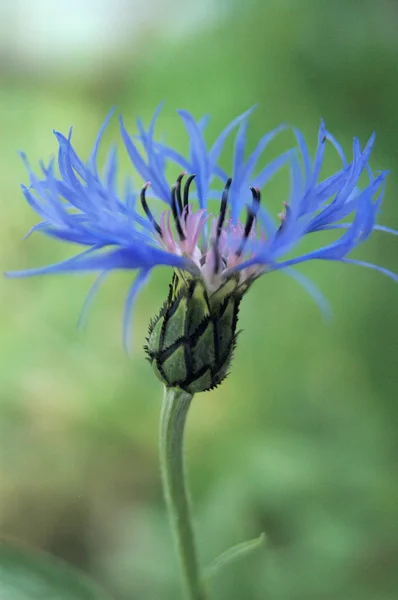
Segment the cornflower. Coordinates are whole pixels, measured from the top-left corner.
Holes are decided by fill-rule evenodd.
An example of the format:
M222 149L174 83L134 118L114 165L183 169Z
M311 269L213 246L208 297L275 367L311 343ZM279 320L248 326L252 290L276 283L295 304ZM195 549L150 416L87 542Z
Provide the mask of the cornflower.
M156 266L170 266L174 272L168 296L155 319L151 321L145 350L156 374L166 387L160 426L160 452L164 490L177 544L186 590L192 600L204 600L207 593L198 569L184 475L183 454L183 436L186 417L193 395L217 386L227 374L237 338L236 331L240 302L255 280L274 271L283 270L304 285L325 311L328 307L322 295L311 281L291 267L310 260L322 260L361 265L381 272L397 281L396 274L378 265L351 258L349 254L375 230L398 233L375 222L383 199L387 171L372 173L369 163L375 137L371 136L364 148L354 139L351 160L347 159L341 146L321 121L315 155L313 161L301 132L293 128L297 144L263 166L260 162L267 147L286 126L280 126L262 137L252 153L246 158L246 144L249 110L232 121L209 148L204 137L207 118L198 122L185 110L178 111L189 137L189 153L186 157L167 144L155 139L154 131L159 108L147 129L138 120L138 135L131 137L120 119L121 136L135 172L142 181L138 190L128 180L121 195L118 190L116 149L110 149L103 175L98 172L97 157L102 136L111 114L107 118L98 135L88 162L84 163L73 149L71 138L55 132L58 143L58 174L54 159L36 175L23 155L29 175L29 186L22 186L25 198L42 220L30 230L85 247L80 254L55 264L7 274L12 277L75 272L97 272L98 276L87 297L84 307L85 312L106 276L114 270L131 270L137 272L126 298L123 325L123 340L127 347L134 300ZM290 173L290 197L282 204L277 218L261 199L266 184L284 166ZM334 229L336 240L300 254L300 242L318 232ZM235 546L217 559L210 571L261 544L260 539ZM324 179L320 176L328 143L337 152L341 165L335 173ZM220 167L220 157L227 138L234 134L234 153L232 166L228 173ZM171 186L165 173L170 164L183 170Z

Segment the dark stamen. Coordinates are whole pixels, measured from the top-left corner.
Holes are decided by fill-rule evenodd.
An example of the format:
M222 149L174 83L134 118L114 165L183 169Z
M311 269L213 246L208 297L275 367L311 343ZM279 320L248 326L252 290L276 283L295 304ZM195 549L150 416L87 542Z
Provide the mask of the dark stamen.
M157 223L150 210L146 200L146 191L150 184L148 181L142 188L141 191L140 195L141 203L145 213L149 220L152 225L161 238L162 237L163 237L162 231L158 223Z
M241 256L242 253L245 246L252 227L254 220L255 216L251 209L249 207L248 209L248 213L246 222L243 236L239 247L236 253L237 256Z
M250 189L252 193L253 200L252 205L252 210L256 216L258 211L261 199L261 193L259 189L260 188L250 187Z
M178 213L177 207L177 203L176 199L177 189L179 185L178 183L177 183L172 186L171 191L171 207L173 216L178 234L181 241L183 241L186 239L183 231L182 228Z
M178 176L176 183L176 196L178 205L179 213L180 217L182 215L183 207L181 193L181 184L182 180L186 173L184 172Z
M248 238L251 232L254 221L257 215L260 203L261 198L261 194L259 188L250 187L252 194L253 198L252 207L248 209L248 213L243 236L239 247L236 253L237 256L241 256L245 246Z
M212 244L213 248L215 261L214 262L214 266L213 273L216 274L218 273L220 266L220 254L218 250L218 245L216 240L213 240Z
M189 192L190 186L193 180L196 176L195 174L189 176L185 183L184 187L183 196L183 200L184 208L187 209L189 204Z
M229 178L226 183L222 195L219 217L217 222L216 239L218 240L221 234L222 228L225 218L227 206L228 198L228 193L232 182L232 178Z

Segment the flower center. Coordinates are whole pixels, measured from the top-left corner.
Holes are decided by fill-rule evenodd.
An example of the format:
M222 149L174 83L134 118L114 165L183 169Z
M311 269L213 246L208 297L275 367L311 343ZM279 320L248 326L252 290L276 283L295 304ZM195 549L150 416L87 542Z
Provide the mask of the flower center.
M146 192L149 182L144 185L141 191L141 201L144 211L152 225L162 246L171 253L189 258L200 271L208 289L213 292L222 285L235 268L254 255L248 242L264 239L263 231L258 234L256 230L256 223L261 197L260 190L254 187L250 188L252 195L252 204L247 209L247 216L244 224L238 220L235 224L227 213L229 192L233 179L227 180L222 194L218 216L209 213L207 209L201 209L194 211L189 201L189 190L195 175L189 175L181 192L181 186L185 173L182 173L171 188L171 196L170 209L163 211L158 224L149 208L146 198ZM263 268L256 266L242 269L238 271L239 284L258 276Z

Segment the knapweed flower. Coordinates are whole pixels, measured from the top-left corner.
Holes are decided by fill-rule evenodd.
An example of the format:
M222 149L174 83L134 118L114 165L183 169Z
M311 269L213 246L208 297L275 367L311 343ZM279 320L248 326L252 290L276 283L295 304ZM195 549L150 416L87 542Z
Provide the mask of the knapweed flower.
M72 148L71 137L55 132L59 146L57 174L53 160L37 177L24 157L30 180L29 187L22 186L25 198L43 220L33 228L49 236L82 245L86 249L76 256L56 264L9 274L14 277L71 272L97 271L99 275L89 295L90 300L108 272L120 269L138 271L125 302L124 337L127 342L133 301L155 266L164 265L172 267L174 274L168 297L156 319L151 322L146 350L157 374L168 386L179 387L191 393L212 388L225 378L235 344L238 309L243 295L257 278L272 271L286 269L318 299L322 297L310 281L290 267L315 258L362 265L378 270L396 280L397 275L379 266L348 258L348 254L375 229L396 233L375 223L383 196L386 172L373 173L369 165L374 134L362 150L358 140L354 139L351 161L347 159L340 145L321 122L313 161L301 132L293 128L297 144L264 166L260 161L265 149L286 126L281 126L263 136L250 156L245 158L249 111L232 121L209 148L203 135L207 120L197 121L183 109L179 113L189 137L189 152L187 157L155 138L154 131L158 110L147 129L138 120L138 135L131 137L120 119L121 134L135 173L142 181L137 189L127 182L123 195L119 193L117 183L117 158L115 148L109 152L104 174L100 175L97 164L98 145L111 114L101 128L88 162L84 163ZM290 199L280 204L282 212L274 217L261 198L264 186L281 167L289 168L291 185ZM302 239L322 230L336 230L336 240L302 255L297 251ZM327 143L337 152L341 165L338 171L323 180L320 175ZM235 137L232 169L227 173L220 167L220 156L226 141L233 133ZM171 186L165 175L170 164L184 170Z

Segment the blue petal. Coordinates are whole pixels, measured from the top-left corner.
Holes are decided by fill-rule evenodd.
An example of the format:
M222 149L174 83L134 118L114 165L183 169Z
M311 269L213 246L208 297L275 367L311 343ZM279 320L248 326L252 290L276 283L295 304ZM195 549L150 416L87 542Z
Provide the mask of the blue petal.
M207 126L210 120L210 115L208 114L206 114L197 122L199 130L203 133L203 132Z
M26 186L22 184L21 189L25 197L25 198L29 204L39 215L45 219L49 218L48 210L46 210L30 191Z
M62 177L69 185L78 189L82 187L79 179L77 178L76 173L84 180L86 175L86 168L74 150L70 142L70 137L66 138L63 134L54 130L54 135L55 135L59 144L58 161L59 169Z
M140 131L140 138L144 146L147 155L149 179L154 190L159 197L169 203L170 201L170 189L164 173L165 167L164 154L158 151L155 143L153 139L155 124L163 104L162 102L156 109L152 119L147 134L140 120L137 120L137 124Z
M354 259L344 258L340 261L342 262L362 266L378 271L387 276L398 282L398 275L391 271L380 266L370 263Z
M110 150L107 159L104 176L105 183L107 187L112 193L116 194L116 185L117 163L117 150L114 145Z
M310 181L312 169L310 156L308 148L302 133L296 128L294 128L294 132L300 149L304 165L306 185L308 185L309 180Z
M268 182L276 173L282 166L292 159L294 152L293 150L288 150L276 158L263 168L257 176L253 180L253 186L261 188L265 186Z
M332 203L327 207L312 220L309 226L309 231L317 230L331 221L339 221L347 216L360 205L364 203L368 204L374 194L385 180L386 174L382 173L362 192L352 200L347 201L343 204L339 203Z
M324 319L327 321L330 321L332 317L332 312L330 304L326 298L315 284L308 278L301 273L290 267L283 270L290 276L298 282L310 295L313 298L320 309Z
M179 110L178 112L184 123L190 139L191 162L193 171L197 176L196 181L200 206L201 208L205 208L207 204L206 191L207 193L207 184L209 177L209 162L205 142L201 131L190 113L184 110Z
M316 154L313 167L313 171L311 181L311 185L315 185L320 173L320 171L323 161L325 150L326 145L325 143L327 139L327 134L324 121L322 119L321 122L318 134L318 138Z
M22 239L25 240L36 231L44 230L49 226L50 222L48 221L43 221L45 222L40 222L35 225L24 235Z
M244 168L244 159L247 134L248 125L248 121L246 119L241 125L235 140L234 153L234 160L233 167L234 179L241 179L241 173Z
M277 228L274 220L271 216L268 211L265 210L263 206L260 205L257 215L262 226L270 239L274 235Z
M137 275L133 283L130 288L126 299L124 312L122 333L123 337L123 345L127 353L130 354L131 347L129 339L129 335L131 328L132 314L132 310L133 304L139 292L148 279L151 270L146 270L142 269Z
M261 155L269 144L279 132L286 128L283 124L261 138L254 151L249 157L246 163L239 166L235 159L235 168L232 175L232 184L230 190L229 199L231 207L231 216L234 223L238 220L241 211L245 203L245 199L248 195L248 190L250 185L254 185L260 187L287 161L288 157L284 155L276 159L269 165L265 167L253 182L253 172ZM240 147L242 143L245 133L244 123L243 122L238 133ZM239 152L244 151L242 147Z
M152 247L148 248L138 246L133 248L121 248L91 256L91 254L100 248L91 248L78 255L55 264L43 267L6 273L7 277L19 278L29 276L45 274L55 274L71 272L79 272L102 271L151 268L157 265L166 265L183 268L186 266L186 259Z
M209 152L209 159L211 164L215 164L218 160L226 140L228 136L239 123L243 122L236 139L235 148L235 155L237 151L240 157L235 157L235 164L234 173L235 171L237 161L239 164L239 159L243 161L243 147L246 141L247 119L250 114L257 108L254 106L237 117L227 126L219 136Z
M304 182L299 162L296 154L294 152L290 161L290 189L289 202L291 207L295 214L299 211L299 202L304 192Z
M104 132L109 123L109 122L115 111L115 107L113 107L108 114L103 124L100 129L96 139L94 145L90 158L90 163L93 170L97 178L99 179L99 174L97 164L97 157L99 148L102 138Z
M154 142L154 148L165 157L171 160L180 166L189 173L193 172L193 168L190 162L184 157L180 153L164 144L158 142Z
M336 150L338 154L341 159L343 165L343 169L347 167L347 160L345 156L344 152L341 146L333 135L329 132L326 133L327 139L329 141L330 141Z
M398 235L398 230L391 229L381 225L376 225L378 224L374 225L373 229L389 233L394 235Z
M286 125L282 124L269 132L262 137L258 143L255 149L249 157L247 161L244 173L243 178L247 179L251 178L254 170L260 157L270 143L278 134L286 129Z
M97 277L90 289L87 295L81 310L77 324L77 328L81 329L85 326L89 310L91 307L94 300L97 295L101 285L108 275L108 271L104 271Z
M213 168L214 175L215 175L224 183L227 181L228 177L227 173L220 167L217 165L216 164Z
M119 118L121 134L127 151L131 161L141 176L145 181L150 181L150 176L148 168L133 142L124 126L123 120L121 116Z

